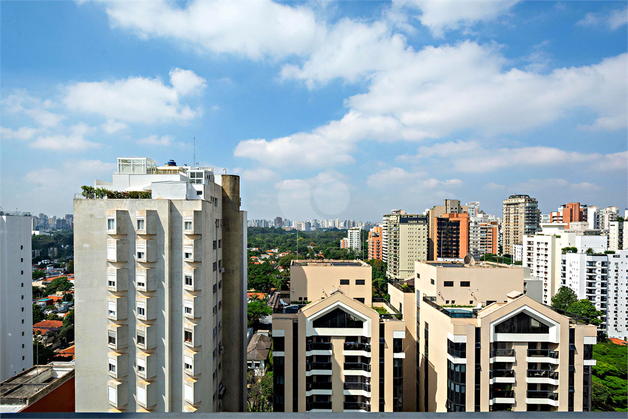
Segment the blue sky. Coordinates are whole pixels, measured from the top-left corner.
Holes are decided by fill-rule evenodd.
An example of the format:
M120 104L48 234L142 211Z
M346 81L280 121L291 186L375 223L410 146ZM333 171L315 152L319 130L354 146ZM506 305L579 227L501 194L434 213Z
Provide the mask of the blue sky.
M329 218L375 220L394 207L419 212L448 198L480 202L484 211L500 214L502 200L517 192L537 197L543 212L553 211L562 203L577 201L591 205L627 207L628 163L627 139L628 111L627 2L562 2L397 0L385 2L162 1L135 1L1 2L0 205L5 208L59 215L72 212L72 198L82 185L111 178L117 156L147 156L161 163L171 159L192 165L194 137L198 163L242 175L243 205L251 218Z

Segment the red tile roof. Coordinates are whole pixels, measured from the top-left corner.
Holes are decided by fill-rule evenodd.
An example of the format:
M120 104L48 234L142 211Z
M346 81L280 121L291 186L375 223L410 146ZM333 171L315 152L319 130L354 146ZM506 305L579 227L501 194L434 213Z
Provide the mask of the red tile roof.
M251 292L247 292L247 299L255 298L256 297L260 299L264 299L266 295L265 293Z
M612 343L623 346L627 346L628 345L628 341L623 340L616 338L611 338L609 339Z
M63 326L63 322L59 320L44 320L33 325L33 332L39 331L42 335L52 330L55 330L60 328Z
M73 360L75 359L75 345L73 345L63 350L58 353L58 356L69 357Z

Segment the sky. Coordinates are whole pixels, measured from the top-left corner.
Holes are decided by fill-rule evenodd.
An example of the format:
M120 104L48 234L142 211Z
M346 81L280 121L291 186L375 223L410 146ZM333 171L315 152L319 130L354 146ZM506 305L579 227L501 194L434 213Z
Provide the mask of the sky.
M242 176L242 203L250 218L379 220L394 207L420 213L448 198L480 202L481 210L500 215L502 200L515 193L536 197L544 214L569 201L591 205L628 207L628 14L626 1L467 1L431 0L284 2L266 0L154 1L17 1L0 3L0 206L6 211L20 210L59 216L71 212L73 195L96 179L111 180L117 157L149 157L162 164L173 158L178 164L209 166Z

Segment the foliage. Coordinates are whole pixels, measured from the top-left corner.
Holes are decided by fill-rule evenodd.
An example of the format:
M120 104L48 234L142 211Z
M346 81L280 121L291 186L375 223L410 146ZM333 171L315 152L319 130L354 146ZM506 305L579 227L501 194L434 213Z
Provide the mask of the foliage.
M49 284L45 288L46 295L50 295L59 291L67 291L73 288L72 283L67 279L68 278L64 276L55 279Z
M63 322L63 326L64 328L69 327L74 325L74 311L73 309L68 312L68 314L64 317Z
M247 374L247 387L248 391L247 400L247 410L250 412L273 412L273 372L267 370L264 375L260 377L255 376L254 371L249 371Z
M512 264L512 258L508 255L504 255L500 256L489 253L486 253L480 257L480 261L484 261L491 262L507 264Z
M45 277L45 271L35 269L32 273L32 280L34 281L42 278Z
M45 293L45 289L46 288L33 286L32 289L32 298L36 300L37 300L43 297Z
M40 256L33 258L33 263L38 263L48 258L48 253L51 248L56 248L58 253L58 257L67 259L73 256L73 231L69 230L60 230L51 235L42 235L32 236L32 247L33 251L39 251ZM40 263L40 267L44 267L46 266Z
M586 251L587 254L593 254L595 253L593 249L592 248L588 248Z
M54 351L51 347L47 347L38 341L36 339L33 343L33 359L37 365L44 365L48 363L49 359L55 355Z
M577 296L571 288L563 286L559 290L552 298L551 302L551 306L555 308L563 310L568 311L569 306L573 303L577 302Z
M153 194L149 191L115 191L109 190L105 188L96 188L89 186L81 185L82 192L82 196L88 199L102 199L106 197L108 199L151 199Z
M248 278L247 285L248 289L266 293L270 292L272 288L277 288L281 286L282 279L278 274L278 272L274 266L267 262L259 264L249 263L248 268Z
M387 269L387 264L381 260L374 259L366 261L372 268L372 277L373 297L383 298L386 293L387 295L387 277L386 273Z
M577 247L563 247L562 250L562 254L571 253L577 253L578 251Z
M259 321L262 316L266 316L272 314L272 309L267 305L265 301L256 299L247 304L247 326L250 327Z
M600 411L624 411L628 406L628 401L627 397L628 387L627 362L628 364L628 347L614 344L610 341L604 341L593 346L593 357L596 361L596 365L593 367L592 404L593 410Z
M604 314L600 311L596 310L595 306L587 299L584 299L577 301L570 304L567 309L568 312L586 317L590 319L590 323L597 326L603 322L600 317Z
M33 324L35 324L39 322L44 320L44 315L42 310L40 306L36 304L33 304L32 310L33 318Z
M52 312L46 316L46 320L60 320L58 315L56 313Z
M74 260L70 260L66 265L66 272L69 274L73 274L74 272Z

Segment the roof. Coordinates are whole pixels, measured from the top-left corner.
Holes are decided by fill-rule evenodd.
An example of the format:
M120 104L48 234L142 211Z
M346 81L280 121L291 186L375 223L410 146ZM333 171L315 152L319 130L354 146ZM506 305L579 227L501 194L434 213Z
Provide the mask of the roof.
M74 363L57 363L40 366L34 366L12 377L5 380L0 383L0 404L5 405L27 405L32 404L43 397L47 395L74 376Z
M266 293L256 292L247 292L247 299L256 298L260 299L264 299L266 297Z
M251 339L247 347L247 361L254 361L263 360L267 359L272 344L272 340L269 336L257 333Z
M63 322L58 320L44 320L33 325L33 329L51 329L60 328L63 326Z
M623 339L613 338L609 338L609 339L612 343L617 345L626 346L628 345L628 341L622 340Z
M59 351L58 356L69 357L73 360L75 359L75 345L73 345L61 351Z

